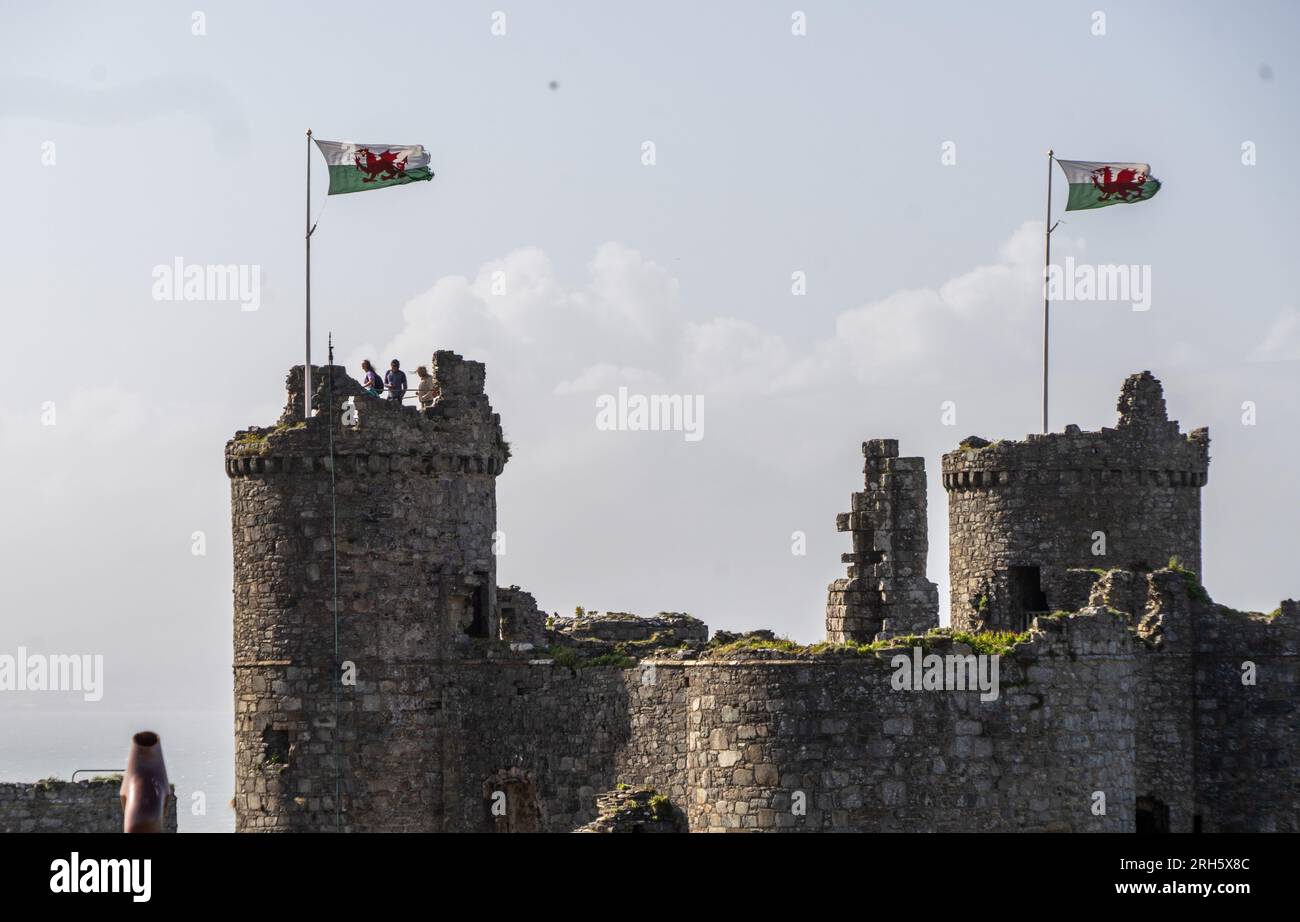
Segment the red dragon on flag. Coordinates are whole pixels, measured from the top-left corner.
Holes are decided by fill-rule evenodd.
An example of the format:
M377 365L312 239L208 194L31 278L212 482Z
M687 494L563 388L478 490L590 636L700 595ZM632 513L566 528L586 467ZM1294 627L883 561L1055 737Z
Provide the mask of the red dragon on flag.
M1141 199L1143 195L1143 187L1147 180L1147 176L1137 169L1123 168L1113 173L1111 166L1107 165L1091 172L1092 184L1100 194L1100 201L1109 201L1115 197L1125 202Z
M368 148L360 148L355 152L354 161L357 169L366 175L362 182L371 183L381 180L392 180L404 175L406 170L406 154L399 160L396 151L385 150L377 154Z

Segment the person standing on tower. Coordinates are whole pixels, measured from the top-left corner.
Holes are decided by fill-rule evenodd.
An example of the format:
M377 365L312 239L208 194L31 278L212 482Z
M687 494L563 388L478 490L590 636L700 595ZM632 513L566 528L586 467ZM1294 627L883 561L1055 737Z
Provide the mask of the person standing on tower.
M361 364L364 373L362 382L363 386L372 396L379 397L382 393L382 384L380 378L374 370L370 360L364 359Z
M430 408L435 400L439 395L439 389L425 365L417 366L416 372L419 382L417 389L417 397L420 409L424 410Z
M400 403L403 399L407 388L407 379L405 373L400 370L400 362L396 359L392 359L390 370L386 373L384 381L388 391L387 398Z

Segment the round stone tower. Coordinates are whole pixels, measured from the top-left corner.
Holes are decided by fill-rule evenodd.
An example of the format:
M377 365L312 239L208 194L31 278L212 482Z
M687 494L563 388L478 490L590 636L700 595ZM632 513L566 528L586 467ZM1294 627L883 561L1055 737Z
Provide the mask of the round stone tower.
M1078 583L1068 570L1121 567L1144 571L1165 566L1175 556L1189 569L1199 572L1201 552L1200 489L1207 481L1209 436L1206 428L1182 435L1177 422L1168 420L1160 382L1147 371L1128 377L1121 390L1117 427L1089 433L1069 425L1064 433L1032 435L1022 442L967 439L960 449L942 456L942 479L949 498L951 625L958 630L995 629L1022 630L1034 614L1079 606Z
M373 398L337 366L313 369L313 416L303 419L302 366L295 367L288 377L288 402L277 426L240 431L226 446L226 469L231 480L234 559L234 655L237 831L432 831L441 822L442 663L471 654L477 638L494 638L498 632L495 601L495 481L509 455L499 422L484 394L484 366L443 350L434 354L431 369L441 394L428 411Z

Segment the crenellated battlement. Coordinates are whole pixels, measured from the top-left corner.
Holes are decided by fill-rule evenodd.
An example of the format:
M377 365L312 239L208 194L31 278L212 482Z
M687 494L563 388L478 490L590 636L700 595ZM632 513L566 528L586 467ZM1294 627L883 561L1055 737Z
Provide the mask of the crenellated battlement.
M1166 487L1204 487L1208 481L1208 470L1128 469L1109 467L1052 467L1037 469L1022 466L1010 467L986 466L978 461L948 462L957 452L943 455L944 470L942 477L943 486L949 491L991 489L1019 484L1046 485L1088 485L1097 489L1153 486Z
M312 368L314 416L303 419L302 365L293 367L286 378L287 403L277 425L239 430L226 446L226 472L231 478L283 475L309 475L330 471L332 455L335 473L357 476L385 474L500 474L509 456L498 414L494 413L483 390L485 374L483 363L467 361L451 351L434 352L431 373L441 393L428 410L372 396L340 366ZM321 409L332 399L335 412L323 413Z

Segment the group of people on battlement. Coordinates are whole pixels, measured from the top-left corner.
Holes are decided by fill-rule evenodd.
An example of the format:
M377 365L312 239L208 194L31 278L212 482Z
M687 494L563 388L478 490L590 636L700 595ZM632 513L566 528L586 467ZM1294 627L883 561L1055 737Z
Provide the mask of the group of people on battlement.
M401 370L399 359L393 359L388 370L381 380L369 359L364 359L361 364L363 372L362 385L373 397L385 397L400 404L405 398L408 388L407 375ZM416 373L420 381L415 392L420 410L429 409L440 394L440 390L426 366L417 366Z

